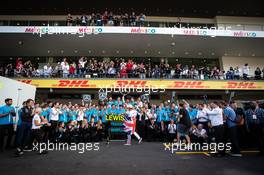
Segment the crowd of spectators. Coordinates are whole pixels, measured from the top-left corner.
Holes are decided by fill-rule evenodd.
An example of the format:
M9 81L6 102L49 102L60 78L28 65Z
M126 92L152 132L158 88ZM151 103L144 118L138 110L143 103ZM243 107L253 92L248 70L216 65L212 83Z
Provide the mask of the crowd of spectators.
M174 64L169 64L165 59L161 58L159 63L154 63L150 61L145 61L137 62L132 59L128 59L126 60L121 58L100 60L95 58L89 59L85 57L81 57L78 61L68 61L67 57L60 62L53 64L48 63L41 67L35 66L29 61L23 62L21 58L18 58L14 64L9 64L4 67L0 67L0 75L11 77L23 77L60 78L138 78L143 79L147 78L164 79L190 79L205 80L209 79L224 80L237 80L242 79L246 80L253 79L260 80L264 78L264 67L262 70L258 67L255 71L255 75L250 75L250 68L248 64L246 64L242 67L230 67L230 69L226 71L222 70L218 67L201 66L193 65L190 66L181 64L177 62Z
M134 11L130 14L127 14L127 13L119 15L115 15L111 12L105 11L105 12L101 14L99 13L93 13L89 15L87 15L83 14L83 15L79 17L79 16L74 19L72 15L70 14L69 13L66 20L67 26L141 26L139 27L144 26L144 24L146 16L142 13L137 16Z

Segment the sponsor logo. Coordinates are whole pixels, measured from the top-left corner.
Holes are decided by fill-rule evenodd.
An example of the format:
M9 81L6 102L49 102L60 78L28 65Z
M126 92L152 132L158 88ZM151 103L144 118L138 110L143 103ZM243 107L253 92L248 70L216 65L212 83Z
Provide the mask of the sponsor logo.
M240 31L238 32L233 32L233 36L238 37L257 37L257 36L256 32L248 32L244 31Z
M97 85L93 85L89 84L89 80L59 80L59 83L58 84L54 84L53 87L68 88L95 88L96 86Z
M17 80L19 81L27 84L31 84L32 80Z
M232 89L255 89L257 88L254 82L227 82L228 85L225 87L223 88Z
M169 87L177 89L179 88L180 89L184 88L185 89L205 89L210 87L202 85L205 83L202 81L174 81L172 85Z
M131 28L131 33L141 33L152 34L156 33L156 30L153 28L142 28L138 27L140 28Z

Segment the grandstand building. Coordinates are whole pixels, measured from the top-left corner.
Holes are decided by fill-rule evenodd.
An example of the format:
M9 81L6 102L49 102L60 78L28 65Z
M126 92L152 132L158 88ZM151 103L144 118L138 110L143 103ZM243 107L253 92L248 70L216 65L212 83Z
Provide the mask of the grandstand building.
M20 81L37 86L37 99L41 101L52 100L71 101L80 103L84 95L89 95L95 101L99 100L99 90L107 84L110 88L117 84L135 88L160 86L165 89L164 93L153 93L149 95L150 100L157 102L169 100L184 99L192 101L217 100L223 99L228 100L232 98L236 100L262 100L264 95L264 84L263 80L264 68L264 53L263 49L264 39L264 18L260 8L254 7L255 12L250 9L238 11L225 11L215 10L213 14L205 8L189 10L184 7L171 8L167 11L163 7L150 10L146 9L120 8L113 9L113 16L117 17L117 26L113 18L113 23L109 23L109 13L107 20L99 23L97 18L85 25L76 20L85 14L89 20L93 13L100 13L103 21L105 11L109 12L112 10L99 8L87 9L71 9L65 10L47 7L37 10L31 10L32 13L25 14L26 8L12 10L6 8L0 16L0 41L2 41L0 48L0 70L1 75L7 76L7 67L11 62L15 68L17 58L22 58L23 63L29 60L39 72L37 75L24 76L11 74L11 77ZM151 70L151 75L142 77L136 76L119 77L117 69L114 76L101 76L97 73L85 71L85 75L81 76L75 75L62 78L62 75L55 76L51 75L47 77L41 74L45 65L50 64L53 68L65 58L71 64L75 62L78 66L78 61L82 56L87 58L86 66L90 66L89 60L108 61L124 60L126 62L131 59L138 64L148 65ZM170 70L165 76L153 76L153 69L161 64L161 59L163 64L169 64ZM214 67L220 72L216 77L209 73L211 78L206 77L205 73L201 73L207 66L211 73ZM239 68L238 78L228 77L227 73L231 68ZM189 71L194 64L197 75L185 75L183 70L187 65ZM130 16L134 10L136 14L136 21L125 20L125 12ZM129 92L128 96L138 97L144 94L144 92ZM247 63L248 75L243 80L243 70ZM117 91L106 94L114 97L121 96ZM261 71L260 78L256 78L255 71L259 67ZM182 70L180 74L176 76L177 64ZM71 18L66 17L68 13L72 13Z

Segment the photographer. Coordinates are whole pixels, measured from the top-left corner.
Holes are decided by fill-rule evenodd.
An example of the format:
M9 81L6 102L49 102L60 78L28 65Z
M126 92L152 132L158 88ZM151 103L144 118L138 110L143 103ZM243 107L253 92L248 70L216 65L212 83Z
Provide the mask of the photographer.
M0 108L0 152L3 151L4 142L5 134L7 133L8 138L7 139L7 143L6 148L9 149L11 148L11 140L14 133L13 124L13 117L15 117L16 116L15 109L12 105L12 99L8 98L4 100L6 101L4 102L7 104L1 107Z

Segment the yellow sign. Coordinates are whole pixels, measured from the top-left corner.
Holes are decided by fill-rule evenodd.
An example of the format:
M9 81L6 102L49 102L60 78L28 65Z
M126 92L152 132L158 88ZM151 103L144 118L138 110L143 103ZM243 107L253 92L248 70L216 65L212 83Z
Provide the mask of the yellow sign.
M163 79L155 80L143 80L129 79L119 80L121 79L116 80L102 79L98 80L84 79L17 79L19 81L36 86L38 88L76 88L95 89L119 87L126 88L145 88L168 89L187 89L210 90L264 90L264 81L232 81L234 80L228 81L224 80L216 81L204 80L206 81L198 80L161 80Z
M125 119L123 115L106 115L106 120L109 121L124 121Z

